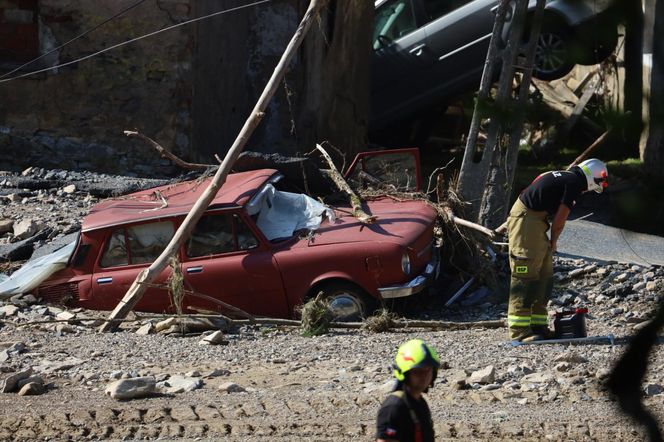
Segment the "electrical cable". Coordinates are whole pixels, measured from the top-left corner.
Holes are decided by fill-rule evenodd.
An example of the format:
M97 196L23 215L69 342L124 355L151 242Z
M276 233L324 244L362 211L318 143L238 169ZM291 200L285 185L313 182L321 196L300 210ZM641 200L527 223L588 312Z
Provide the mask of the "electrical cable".
M125 45L174 29L178 27L186 25L220 15L265 3L271 2L273 0L261 0L252 3L209 14L204 16L188 20L174 25L168 26L159 30L116 44L80 58L64 63L12 77L3 79L0 79L0 84L10 81L26 77L51 70L72 65Z
M61 49L75 41L85 36L109 22L120 16L144 2L147 0L139 0L133 4L121 11L112 16L95 26L46 53L42 54L35 58L0 76L0 79L3 79L8 76L37 61Z

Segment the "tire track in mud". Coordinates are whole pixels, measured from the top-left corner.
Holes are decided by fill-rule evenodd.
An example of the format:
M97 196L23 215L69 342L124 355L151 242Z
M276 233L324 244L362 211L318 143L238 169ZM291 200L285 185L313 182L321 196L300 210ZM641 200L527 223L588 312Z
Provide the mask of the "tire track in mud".
M236 403L146 407L142 408L117 407L52 413L35 416L7 416L0 414L0 440L13 441L54 440L141 439L172 438L222 438L233 440L265 439L283 441L345 439L371 440L373 436L373 420L366 420L367 405L373 410L378 401L373 399L366 405L366 398L347 396L332 396L324 400L320 398L299 401L275 399ZM586 422L552 422L530 425L526 422L463 422L435 423L438 440L447 441L480 440L502 441L521 440L564 440L593 441L597 440L634 441L641 440L639 433L628 425L618 423L590 424Z

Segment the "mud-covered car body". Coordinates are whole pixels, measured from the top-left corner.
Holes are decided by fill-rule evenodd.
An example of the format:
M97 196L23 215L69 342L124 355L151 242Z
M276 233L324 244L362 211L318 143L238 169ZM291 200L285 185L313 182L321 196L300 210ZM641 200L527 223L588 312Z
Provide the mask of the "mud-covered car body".
M423 201L396 201L387 197L366 201L366 211L377 218L375 223L364 225L352 216L350 207L334 207L335 220L324 219L316 230L294 232L291 236L269 240L259 226L254 202L271 186L278 186L282 175L273 168L230 174L187 241L177 253L178 265L183 276L185 293L183 305L185 311L209 311L233 314L232 310L222 307L220 301L254 315L273 317L294 317L295 307L321 291L334 302L339 317L362 315L381 299L409 296L424 289L437 268L433 230L436 212ZM48 300L61 301L91 309L111 310L116 306L140 272L152 263L165 247L207 185L207 181L188 181L172 185L163 186L100 202L83 221L81 234L67 267L54 274L36 290L36 295ZM153 282L135 308L139 311L168 312L175 310L165 285L173 271L168 267ZM371 161L361 158L354 163L353 170L366 170ZM411 190L418 185L409 178Z

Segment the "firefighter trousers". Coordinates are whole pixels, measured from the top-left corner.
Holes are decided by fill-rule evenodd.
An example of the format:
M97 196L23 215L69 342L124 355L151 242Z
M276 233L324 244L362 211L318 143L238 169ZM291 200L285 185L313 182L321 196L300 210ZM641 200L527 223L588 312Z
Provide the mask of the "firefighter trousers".
M508 322L511 340L519 340L534 334L548 335L548 318L546 306L552 290L553 267L551 247L547 232L549 228L548 215L546 211L535 211L527 208L518 197L510 211L508 219L509 241L509 259L511 274L508 313Z

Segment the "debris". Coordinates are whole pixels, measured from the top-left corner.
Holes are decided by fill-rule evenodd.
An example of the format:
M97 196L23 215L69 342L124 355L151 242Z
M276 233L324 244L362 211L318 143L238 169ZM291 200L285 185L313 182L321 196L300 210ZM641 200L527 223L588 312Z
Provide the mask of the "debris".
M473 372L467 381L467 383L492 384L495 380L495 367L492 365L490 365L481 370Z
M199 345L226 345L230 342L224 339L224 334L222 331L218 330L206 336L199 341Z
M237 393L246 392L246 389L239 385L235 383L231 382L227 382L222 384L218 387L219 392L220 391L230 393Z
M32 368L26 369L28 370L21 371L9 376L0 383L0 393L7 393L14 392L18 384L21 380L29 378L33 372Z
M39 395L43 394L44 390L43 384L38 382L30 382L26 384L19 390L18 395L20 396L35 395Z
M156 388L168 394L176 394L195 390L201 388L203 384L202 380L198 378L176 375L172 375L167 380L157 383Z
M136 330L136 334L141 335L148 335L154 333L155 329L155 328L152 322L148 322Z
M155 378L152 376L147 376L145 377L138 377L127 379L122 379L114 382L108 385L105 391L105 394L116 400L126 400L147 397L154 394L156 385Z

